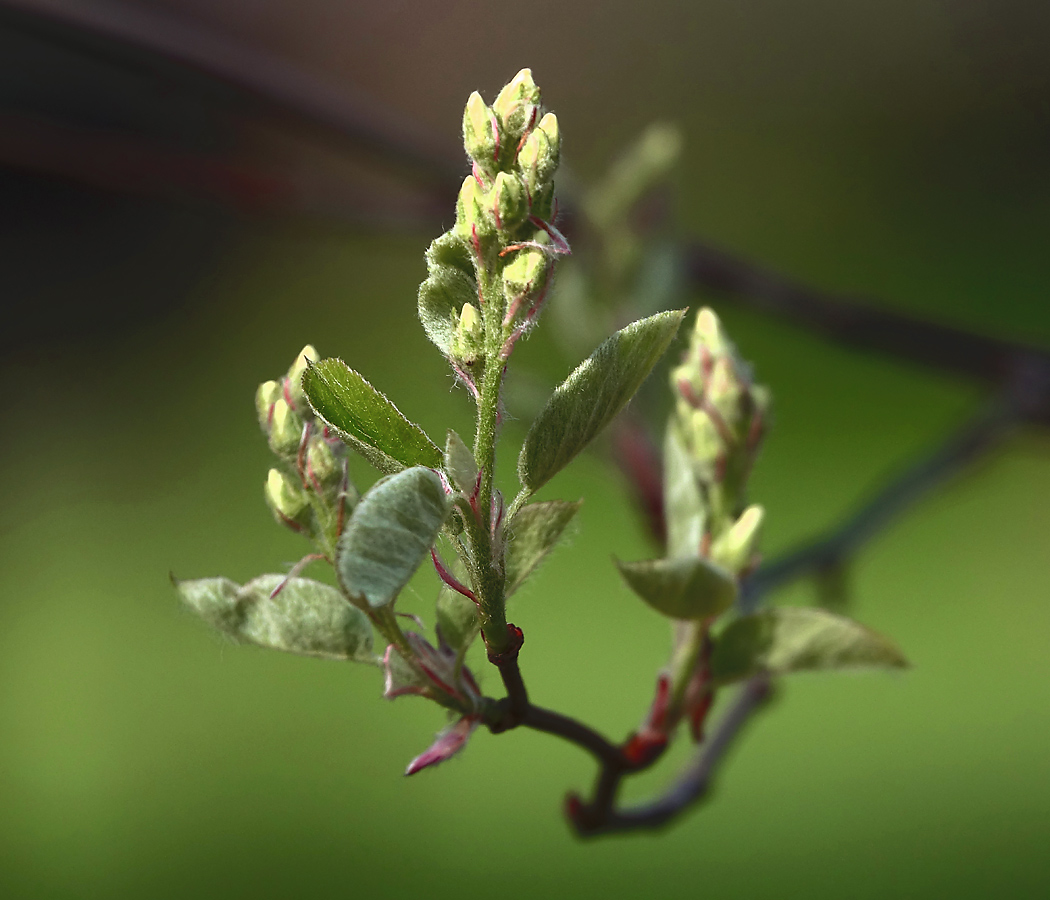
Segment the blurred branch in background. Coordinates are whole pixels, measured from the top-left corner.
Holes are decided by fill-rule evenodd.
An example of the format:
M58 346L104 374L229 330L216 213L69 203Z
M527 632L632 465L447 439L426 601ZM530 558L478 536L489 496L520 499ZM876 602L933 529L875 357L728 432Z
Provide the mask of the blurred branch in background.
M253 160L236 144L215 150L185 149L154 135L90 125L22 108L0 111L0 165L63 177L98 188L171 199L197 198L253 213L318 217L375 230L435 228L465 169L462 152L343 85L331 85L272 55L184 20L130 5L93 3L85 8L47 0L0 0L0 27L129 73L146 73L161 84L200 98L222 119L259 122L370 162L391 161L406 193L350 185L332 172L312 176L291 166ZM1023 342L994 338L796 284L768 270L695 239L675 247L676 276L692 289L709 291L849 347L890 356L986 385L993 400L974 420L874 494L874 498L827 533L759 569L749 580L742 604L751 610L772 591L797 578L832 576L876 534L950 476L980 460L1003 441L1016 423L1050 425L1050 352ZM704 798L723 754L767 695L768 683L760 679L747 684L707 742L663 797L641 808L615 811L616 778L609 778L606 816L587 833L659 827ZM614 453L644 511L654 538L663 540L659 458L651 428L637 416L623 418L613 441ZM621 222L668 166L664 163L604 211L584 202L568 211L569 227L590 228L606 223L606 247L596 255L621 262L630 255L609 224ZM597 287L612 299L607 311L632 298L625 282L613 278Z

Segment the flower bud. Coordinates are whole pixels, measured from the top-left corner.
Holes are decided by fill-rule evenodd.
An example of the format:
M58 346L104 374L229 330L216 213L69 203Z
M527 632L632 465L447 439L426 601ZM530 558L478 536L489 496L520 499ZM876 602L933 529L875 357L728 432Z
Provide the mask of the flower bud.
M286 458L293 458L297 455L302 436L304 424L303 420L287 402L282 395L275 401L270 419L269 446L276 455Z
M305 529L309 526L311 515L309 500L299 484L278 469L270 469L268 475L265 488L265 498L277 521L300 531Z
M698 313L695 321L694 332L696 343L706 348L709 353L714 356L719 356L731 350L717 315L709 307L704 307Z
M457 201L456 222L454 228L454 233L468 241L472 240L476 231L478 237L489 236L495 233L495 222L490 210L485 207L485 197L476 179L472 176L467 176L462 184Z
M307 476L319 493L323 493L325 488L337 487L343 479L343 467L339 459L325 440L320 437L315 437L310 442L307 450L306 463Z
M468 155L487 173L495 170L499 148L499 136L496 126L495 115L476 90L469 98L464 111L463 122L464 146Z
M502 275L505 296L509 305L527 293L533 295L541 293L545 286L549 271L549 264L546 256L541 250L529 248L517 252L513 260L504 267Z
M541 100L540 90L533 81L530 68L523 68L500 92L493 105L493 109L501 121L505 140L517 142L522 134L531 124Z
M307 344L300 352L287 373L287 391L293 407L303 418L312 419L313 414L302 388L302 377L310 362L318 361L319 355L313 345Z
M553 176L559 161L560 140L557 119L553 113L548 113L541 120L539 124L528 136L519 152L517 162L525 180L526 186L530 194L537 194L546 186Z
M757 546L764 515L763 507L756 505L749 506L730 528L717 540L712 548L712 558L721 565L733 572L738 573L747 568L753 557Z
M691 410L689 420L690 427L686 440L689 451L705 480L709 480L713 477L719 459L724 453L726 449L723 437L709 415L701 410Z
M274 404L281 395L281 385L276 381L271 380L260 384L257 390L255 400L257 414L260 427L264 433L269 434L271 420Z
M453 358L468 366L473 366L476 361L483 356L484 344L484 328L480 313L471 303L465 303L462 308L456 328L451 348Z
M496 229L503 231L512 229L524 221L528 213L528 203L525 189L517 176L506 172L499 172L492 187L486 196Z

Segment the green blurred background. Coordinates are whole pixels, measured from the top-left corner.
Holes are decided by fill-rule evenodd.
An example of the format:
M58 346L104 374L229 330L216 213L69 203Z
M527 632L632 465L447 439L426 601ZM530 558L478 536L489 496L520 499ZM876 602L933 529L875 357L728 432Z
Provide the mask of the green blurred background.
M261 498L268 457L250 402L257 382L279 374L307 340L361 370L434 436L450 426L469 432L469 408L416 323L414 298L432 228L375 234L317 217L254 215L211 201L106 192L21 167L4 170L3 269L9 314L3 327L0 543L0 895L12 897L358 896L573 897L1046 897L1050 891L1050 652L1050 440L1030 431L928 500L863 551L853 574L855 616L897 639L915 666L902 676L798 677L754 724L722 771L713 800L665 834L576 842L558 814L564 791L589 785L593 766L578 750L536 733L477 734L461 758L408 780L400 773L443 724L439 709L411 699L384 702L378 672L225 645L178 606L167 575L251 577L299 559L304 546L273 524ZM687 137L677 210L684 230L823 288L859 295L976 330L1050 345L1050 210L1047 12L1037 2L697 3L488 5L475 3L175 2L135 4L265 47L335 85L352 85L455 146L462 103L475 87L490 96L522 65L530 65L563 126L566 164L585 182L651 119L675 119ZM845 350L715 300L737 343L775 394L776 420L752 487L768 511L767 556L825 526L980 405L977 388L920 369ZM522 664L534 698L622 736L639 721L667 647L666 625L626 594L608 560L650 552L618 475L596 458L581 459L545 493L586 500L577 535L514 601L510 616L528 635ZM155 76L93 68L13 29L3 31L3 108L157 134L166 140L342 172L332 150L240 131ZM541 334L522 347L520 363L555 376L568 369ZM437 589L430 572L414 581L406 604L424 610ZM630 788L635 797L658 788L662 775ZM809 600L805 585L783 599Z

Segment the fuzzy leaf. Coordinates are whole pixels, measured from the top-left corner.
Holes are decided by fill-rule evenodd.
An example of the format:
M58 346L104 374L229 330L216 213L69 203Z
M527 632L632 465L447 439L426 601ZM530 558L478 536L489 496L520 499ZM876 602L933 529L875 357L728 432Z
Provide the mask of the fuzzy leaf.
M423 769L449 759L461 751L478 725L480 719L473 716L465 716L439 733L430 748L410 762L406 770L405 775L412 775Z
M518 511L508 526L509 538L505 560L506 582L506 596L510 595L519 588L557 543L569 523L581 505L582 501L571 502L559 500L529 504Z
M667 555L672 558L695 556L699 551L703 534L706 514L705 504L688 454L673 421L668 424L664 448L664 500L667 534Z
M436 623L442 640L457 653L464 651L478 634L479 626L476 604L467 597L448 588L443 588L438 598L436 606Z
M308 579L272 574L253 579L242 587L225 578L214 578L177 582L176 586L184 602L210 624L239 641L273 649L309 656L376 663L372 650L373 639L372 628L366 616L348 602L336 588ZM276 597L269 596L283 581L283 586Z
M447 434L446 447L444 457L445 470L448 474L454 486L463 493L470 494L474 489L478 474L478 467L472 453L457 433L450 429Z
M347 523L337 545L336 566L341 585L360 607L380 608L392 603L432 547L450 509L450 499L445 493L440 477L428 468L414 467L382 480L364 494Z
M531 426L519 456L518 473L522 484L534 492L572 460L620 411L632 397L673 339L686 310L675 310L661 313L632 323L603 342L554 392Z
M461 239L450 232L442 235L433 242L427 252L428 277L420 286L418 294L418 315L428 337L447 357L451 352L453 337L460 312L465 303L478 304L478 290L469 251Z
M738 682L762 671L778 674L801 671L862 668L902 668L909 665L900 650L888 639L850 619L815 608L781 607L743 616L731 622L717 639L711 659L711 676L719 683Z
M302 386L315 412L328 425L335 429L346 442L384 473L393 473L410 466L420 465L435 468L441 465L442 455L440 450L426 435L419 426L409 421L387 397L339 359L330 358L311 365L303 375Z
M695 556L669 559L657 559L628 563L615 561L626 583L653 609L674 619L685 620L698 620L716 616L728 609L736 599L737 585L732 575L720 567L704 559Z

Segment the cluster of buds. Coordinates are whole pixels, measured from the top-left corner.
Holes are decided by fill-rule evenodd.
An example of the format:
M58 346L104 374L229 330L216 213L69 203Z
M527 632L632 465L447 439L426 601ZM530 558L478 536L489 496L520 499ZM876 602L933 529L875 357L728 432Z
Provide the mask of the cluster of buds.
M665 504L669 558L699 557L717 580L738 583L757 563L756 549L764 513L760 506L745 506L746 483L757 455L768 413L769 398L765 389L753 384L750 370L726 336L716 315L706 307L698 313L689 346L681 363L671 371L671 383L676 406L668 428L665 464ZM695 741L701 740L714 689L710 673L712 646L711 627L718 614L674 621L673 648L668 670L660 674L653 704L641 727L624 746L625 756L631 764L644 765L663 750L677 726L685 719Z
M324 556L329 557L354 499L346 468L346 449L342 441L317 419L303 392L302 377L310 361L318 359L316 350L307 344L282 378L261 383L256 393L256 407L259 423L278 464L268 472L264 495L277 521L317 542Z
M717 546L721 563L733 572L746 560L748 545L752 544L762 517L760 508L744 509L745 487L758 452L768 416L769 396L766 388L753 384L750 370L727 337L715 313L706 307L698 313L689 347L681 364L672 370L670 379L677 404L671 426L687 457L706 509L706 523L703 533L704 546L696 549L705 557Z
M458 196L455 226L432 243L427 253L428 277L419 290L419 315L429 337L448 358L456 374L477 399L488 360L503 364L521 336L535 325L551 285L553 261L570 250L568 243L553 224L556 213L553 178L560 158L560 134L556 115L542 112L540 91L528 69L522 69L489 107L477 91L470 96L463 117L464 146L471 162L471 173L465 177Z
M529 69L523 69L502 90L490 108L476 91L469 98L464 112L463 125L464 146L472 162L472 172L463 183L457 207L457 230L467 238L499 231L508 232L523 224L530 216L544 221L552 217L554 198L553 176L559 162L560 140L557 118L553 113L540 114L541 96Z

